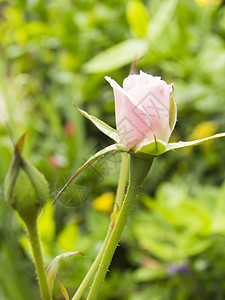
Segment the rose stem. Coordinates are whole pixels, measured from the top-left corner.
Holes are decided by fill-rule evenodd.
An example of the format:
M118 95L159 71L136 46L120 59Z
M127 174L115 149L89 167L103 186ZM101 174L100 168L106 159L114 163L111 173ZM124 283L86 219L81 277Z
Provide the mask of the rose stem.
M153 158L148 160L142 159L134 156L130 156L130 181L128 189L122 207L120 211L114 227L111 235L109 239L105 250L98 269L97 273L90 291L87 300L96 300L108 270L111 261L119 241L123 230L133 205L133 203L139 191L144 180L148 173L153 161Z
M33 256L34 258L34 262L36 270L40 288L42 297L45 300L50 300L52 299L50 289L48 283L44 265L43 259L38 231L37 224L37 218L36 218L31 221L27 222L26 221L26 225L32 249Z
M110 223L107 234L104 241L102 246L98 254L88 272L73 297L72 300L79 300L82 296L85 290L90 282L96 271L98 267L104 252L110 236L113 229L111 221ZM117 191L116 198L113 211L117 210L115 209L120 209L123 199L127 182L128 173L129 161L129 156L127 153L123 153L122 156L122 160L118 185Z

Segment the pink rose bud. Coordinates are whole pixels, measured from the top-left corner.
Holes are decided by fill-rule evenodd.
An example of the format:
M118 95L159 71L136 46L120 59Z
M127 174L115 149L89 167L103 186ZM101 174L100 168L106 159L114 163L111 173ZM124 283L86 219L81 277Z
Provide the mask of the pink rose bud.
M132 151L138 155L145 157L151 155L161 155L165 150L167 144L176 122L176 105L174 99L173 84L169 85L159 77L154 77L145 73L140 70L140 75L130 75L123 80L123 89L119 84L109 77L105 77L113 88L115 99L116 123L118 134L122 143L128 151Z

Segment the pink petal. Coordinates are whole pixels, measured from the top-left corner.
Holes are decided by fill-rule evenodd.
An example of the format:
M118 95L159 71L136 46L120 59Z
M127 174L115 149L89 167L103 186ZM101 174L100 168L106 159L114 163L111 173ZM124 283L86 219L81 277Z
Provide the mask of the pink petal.
M130 89L135 87L137 83L139 76L140 75L133 74L131 75L130 75L124 79L123 84L123 88L126 90L124 91L129 91Z
M170 87L166 83L162 81L158 81L158 83L152 86L148 86L136 87L130 90L129 89L129 94L135 98L139 103L147 112L151 118L152 121L147 134L147 138L154 141L154 135L157 140L161 140L167 142L171 134L171 130L169 126L169 119L170 97L170 92L169 94Z
M143 72L144 71L140 71L140 75L134 74L130 75L124 79L123 84L123 89L124 87L125 91L129 91L131 89L135 87L149 85L158 83L161 79L161 77L157 76L153 76Z
M113 80L109 77L105 77L110 84L113 88L115 99L116 121L117 128L118 134L124 146L129 150L136 144L142 140L148 131L151 123L151 121L149 117L143 108L138 103L137 106L134 98L130 95Z
M152 85L157 83L160 82L161 78L162 77L157 76L153 76L142 71L140 71L140 73L137 84L136 83L137 88L139 86Z

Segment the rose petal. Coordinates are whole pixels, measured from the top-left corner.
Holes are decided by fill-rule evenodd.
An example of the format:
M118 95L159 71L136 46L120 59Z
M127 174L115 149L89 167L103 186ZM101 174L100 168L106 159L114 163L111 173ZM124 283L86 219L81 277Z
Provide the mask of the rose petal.
M146 112L141 105L137 103L135 99L130 95L117 83L109 77L105 77L110 84L113 88L115 99L116 121L118 134L124 146L129 150L136 144L141 141L148 131L151 124L151 120Z
M161 77L157 76L153 76L144 72L140 70L140 74L138 79L138 83L137 81L136 86L143 86L148 85L146 86L152 85L158 83L161 79Z
M150 118L147 112L146 111L138 101L130 94L126 91L114 80L110 77L109 76L105 76L105 79L109 82L112 87L117 89L118 90L124 95L129 98L129 99L132 103L133 105L139 109L150 119Z
M161 79L161 77L157 76L153 76L146 73L142 71L140 71L140 75L134 74L130 75L124 79L123 84L123 89L124 87L125 91L129 91L131 89L135 87L141 86L150 85L158 83Z
M132 88L135 87L139 78L139 75L135 74L131 74L133 75L130 75L124 79L123 84L123 88L126 90L124 91L128 91Z
M139 102L140 105L145 108L145 109L151 118L151 124L148 131L146 138L152 140L154 139L154 135L157 140L161 140L167 142L171 134L171 130L169 124L170 95L169 91L170 87L166 83L162 81L158 81L158 83L153 86L148 86L136 87L128 91L128 93Z

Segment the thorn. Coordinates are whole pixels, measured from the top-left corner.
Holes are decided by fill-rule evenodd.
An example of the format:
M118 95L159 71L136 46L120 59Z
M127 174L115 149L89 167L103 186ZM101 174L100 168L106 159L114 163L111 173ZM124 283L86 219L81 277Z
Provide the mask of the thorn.
M176 150L178 149L172 149L173 152L178 153L180 153Z
M116 149L111 155L111 157L115 155L117 153Z

